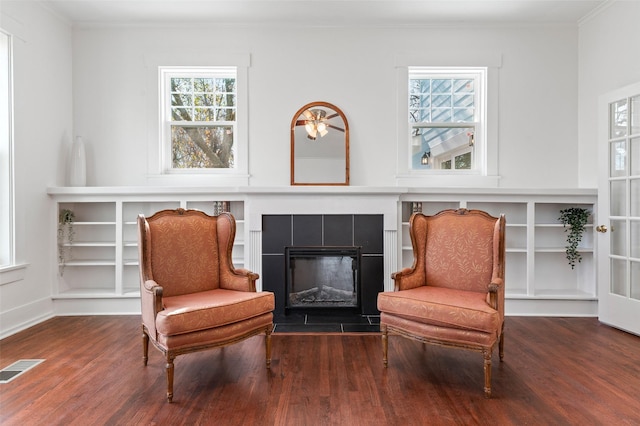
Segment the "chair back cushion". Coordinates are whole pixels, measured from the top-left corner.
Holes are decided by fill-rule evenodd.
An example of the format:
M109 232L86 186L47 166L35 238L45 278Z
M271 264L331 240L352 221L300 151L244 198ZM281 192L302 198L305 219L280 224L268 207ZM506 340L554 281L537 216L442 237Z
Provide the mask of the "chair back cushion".
M447 210L433 216L416 215L412 218L411 229L411 236L418 254L424 257L424 264L426 276L426 285L487 293L487 284L491 281L497 262L494 262L494 248L498 244L497 219L483 212L472 210L462 209L458 210Z
M217 236L217 217L209 216L199 211L179 209L175 211L163 211L156 214L147 219L149 226L148 239L152 278L163 288L163 296L168 297L211 290L219 288L219 252L225 248L219 247Z

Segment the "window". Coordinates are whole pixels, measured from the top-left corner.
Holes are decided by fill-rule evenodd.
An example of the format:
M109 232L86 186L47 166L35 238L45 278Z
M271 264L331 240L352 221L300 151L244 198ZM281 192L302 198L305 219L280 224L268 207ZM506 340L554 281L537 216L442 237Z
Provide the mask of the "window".
M439 170L451 172L479 173L482 169L479 153L485 140L485 106L486 68L456 68L408 67L408 113L410 138L409 161L411 171Z
M236 170L237 161L237 113L238 109L237 76L236 67L201 67L197 68L177 67L160 67L161 97L161 115L162 165L165 173L223 172Z
M12 71L11 56L12 39L9 35L0 30L0 195L0 267L12 265L14 261L13 208L13 168L12 97Z

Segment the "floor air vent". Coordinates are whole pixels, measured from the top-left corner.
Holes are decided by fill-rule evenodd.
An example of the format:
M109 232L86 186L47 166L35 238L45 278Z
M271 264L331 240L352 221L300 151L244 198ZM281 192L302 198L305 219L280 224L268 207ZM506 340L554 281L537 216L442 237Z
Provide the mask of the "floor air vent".
M23 373L29 370L44 361L44 359L27 359L23 360L19 360L8 366L0 370L0 384L8 383Z

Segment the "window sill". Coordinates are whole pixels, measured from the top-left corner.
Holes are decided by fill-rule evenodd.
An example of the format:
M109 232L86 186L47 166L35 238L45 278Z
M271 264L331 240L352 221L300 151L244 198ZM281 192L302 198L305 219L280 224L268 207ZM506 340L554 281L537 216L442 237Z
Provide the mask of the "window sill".
M396 185L410 187L442 187L440 188L455 187L486 188L498 188L501 177L496 175L492 176L480 176L476 174L463 174L457 175L428 173L430 174L400 174L396 175Z
M209 174L199 173L197 174L151 174L147 176L148 183L152 185L165 186L169 185L174 186L249 186L249 174Z
M12 265L0 267L0 286L11 283L24 280L26 269L29 265L27 264L15 264L17 265Z

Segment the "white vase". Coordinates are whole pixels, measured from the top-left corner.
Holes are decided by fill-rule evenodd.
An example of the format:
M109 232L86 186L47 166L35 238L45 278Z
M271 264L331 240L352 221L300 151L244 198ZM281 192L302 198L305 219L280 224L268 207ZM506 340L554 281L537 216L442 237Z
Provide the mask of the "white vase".
M71 148L69 175L69 186L86 186L86 156L84 143L81 136L77 136Z

